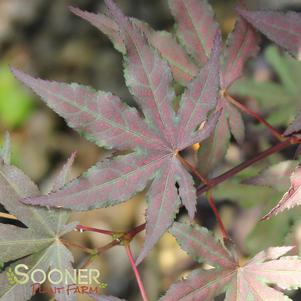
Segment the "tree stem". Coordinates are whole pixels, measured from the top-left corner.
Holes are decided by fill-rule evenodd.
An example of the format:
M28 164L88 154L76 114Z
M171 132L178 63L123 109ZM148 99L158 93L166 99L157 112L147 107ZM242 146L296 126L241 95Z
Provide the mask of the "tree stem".
M282 142L281 142L274 146L260 153L254 157L242 163L221 175L216 177L212 179L210 179L210 185L206 186L207 185L202 185L197 188L197 195L199 196L213 187L216 186L221 183L230 178L236 174L247 168L257 162L271 155L284 149L293 144L295 144L300 143L300 139L299 139L295 137L291 137Z
M126 234L128 239L128 240L132 240L137 234L144 230L145 230L146 223L144 223L136 227L130 231Z
M229 236L220 216L218 211L214 200L212 194L210 190L207 193L207 195L208 201L215 215L220 228L221 232L223 236L224 240L229 240Z
M285 137L275 128L263 118L256 113L235 99L231 96L225 91L224 94L227 100L242 111L253 117L268 128L275 137L280 141L284 141L285 139Z
M102 234L109 235L111 236L115 234L115 232L107 230L104 230L96 228L80 225L77 225L76 228L78 231L83 232L89 231L90 232L96 232Z
M142 297L143 301L148 301L148 300L145 289L144 288L143 283L140 276L139 272L135 264L131 250L130 245L131 244L125 244L125 247L128 258L132 268L135 275L138 286Z

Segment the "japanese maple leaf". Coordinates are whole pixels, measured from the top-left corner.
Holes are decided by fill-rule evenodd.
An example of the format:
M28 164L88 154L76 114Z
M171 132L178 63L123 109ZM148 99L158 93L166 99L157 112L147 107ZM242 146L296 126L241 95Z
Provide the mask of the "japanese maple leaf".
M70 213L68 210L39 208L24 204L19 201L23 198L30 196L36 196L40 194L38 189L34 183L20 170L9 163L10 152L6 146L1 151L0 166L0 203L12 214L28 228L23 228L8 224L0 224L0 260L6 263L17 260L3 272L0 275L0 297L1 301L21 300L29 300L33 294L32 283L31 281L25 284L12 284L8 282L7 272L11 267L21 263L29 266L28 275L35 269L41 269L46 272L49 268L63 270L72 268L73 257L69 250L60 242L59 238L63 235L73 230L76 225L75 223L67 224ZM53 190L59 189L65 182L67 174L73 161L74 155L68 161L55 181L53 185ZM75 300L75 296L61 293L56 296L56 300L60 301L71 300Z
M170 230L184 250L199 262L204 262L213 267L207 270L201 269L194 270L186 280L173 284L166 294L160 299L161 301L196 300L210 300L226 291L225 301L243 301L247 300L262 301L282 301L290 299L281 292L281 290L290 289L295 289L301 286L301 259L295 256L283 256L295 247L274 247L261 252L244 265L240 264L221 244L216 241L206 228L202 228L196 225L192 226L176 222ZM274 285L273 288L268 285Z
M284 12L268 10L260 10L250 11L244 8L240 7L237 10L240 15L244 18L257 29L278 45L287 50L294 56L299 59L301 58L301 13L297 13L292 11Z
M262 218L264 219L268 219L273 216L283 211L294 207L301 204L301 168L299 165L291 175L290 179L291 185L289 189L283 196L277 205L267 214Z
M181 44L180 46L176 39L169 33L164 31L156 32L147 24L135 19L131 19L144 33L151 45L158 50L162 58L168 62L175 80L185 86L196 76L200 69L208 60L219 27L215 20L211 7L206 1L194 0L169 0L168 2L172 13L177 23L177 34ZM229 142L231 133L240 144L244 139L244 124L239 111L233 106L223 96L219 98L217 109L222 112L215 131L207 141L202 143L202 147L199 154L200 160L200 165L199 167L203 174L208 174L225 155ZM241 76L244 64L250 57L255 56L258 50L258 41L257 36L253 28L243 19L239 18L232 33L227 40L224 53L221 57L222 64L220 90L224 92ZM95 14L71 7L71 11L89 22L109 37L118 51L125 53L125 47L123 39L119 35L119 24L104 14Z
M182 166L178 157L180 151L193 144L208 138L218 119L218 113L214 113L208 118L210 112L214 111L219 91L219 72L220 36L217 35L211 58L191 83L183 94L179 110L176 114L172 107L175 94L171 87L172 78L168 64L149 46L145 37L135 23L125 17L113 2L108 0L106 3L113 18L119 25L121 37L126 48L125 65L125 75L126 83L143 113L144 119L135 108L129 107L116 96L105 92L95 92L88 88L75 84L69 85L35 79L13 68L14 75L41 96L50 107L66 119L69 125L100 146L122 150L132 149L131 153L98 163L80 178L67 185L64 189L46 196L28 198L25 202L36 205L59 206L76 210L86 210L114 205L127 200L137 192L143 190L150 180L151 184L147 194L148 206L146 214L146 234L144 247L138 259L139 263L160 237L172 223L181 203L187 208L190 218L194 217L196 206L196 192L192 177Z

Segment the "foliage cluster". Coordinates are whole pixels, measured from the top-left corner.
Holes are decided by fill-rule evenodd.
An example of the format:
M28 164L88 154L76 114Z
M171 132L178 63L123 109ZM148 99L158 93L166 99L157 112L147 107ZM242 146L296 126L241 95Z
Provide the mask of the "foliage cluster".
M73 7L72 12L94 25L109 37L118 51L123 54L125 82L136 102L136 107L130 107L118 97L109 92L97 91L78 84L68 84L36 79L17 69L11 69L14 75L43 99L46 104L66 120L69 126L100 147L117 150L118 154L99 162L77 179L66 184L67 175L74 159L73 153L47 195L40 195L38 188L23 172L10 164L10 145L8 136L1 152L0 181L0 201L9 213L14 215L25 227L2 224L0 228L0 258L6 270L0 275L0 300L29 300L33 294L30 283L23 285L12 281L11 268L20 262L25 263L32 269L72 269L73 258L68 248L77 244L63 240L63 235L75 229L109 235L113 238L106 250L116 245L123 245L127 251L143 300L148 300L137 267L167 230L176 237L181 248L202 265L184 280L174 284L160 300L164 301L187 300L211 300L225 292L225 300L288 300L284 290L295 289L301 286L301 259L294 255L294 246L270 247L258 253L246 263L242 262L216 208L212 192L216 186L259 161L290 146L300 144L301 114L297 116L282 134L276 127L284 123L278 119L277 110L266 120L234 98L232 93L258 98L263 107L270 106L269 97L275 99L274 108L287 112L286 118L294 111L300 88L296 82L301 72L297 60L273 47L266 51L267 58L278 74L281 82L273 86L274 94L270 94L271 84L260 85L250 80L239 81L246 61L259 53L259 31L298 59L301 52L301 15L293 12L249 11L242 4L236 9L239 15L234 29L223 47L220 29L207 2L200 0L168 0L171 12L177 22L176 37L165 31L156 32L148 25L136 19L126 17L112 0L105 0L108 10L106 15L89 13ZM123 234L67 222L71 211L84 211L116 205L127 200L145 188L147 201L146 223ZM214 176L227 151L231 135L241 146L245 140L245 127L241 111L255 118L269 130L279 142L256 156L218 176ZM296 161L288 161L269 168L259 175L244 181L250 185L266 185L282 191L286 189L289 175L291 185L279 202L263 219L269 219L285 210L300 204L301 170ZM222 241L217 241L207 229L193 223L199 198L205 194L220 226ZM146 229L144 245L135 263L130 248L131 239ZM198 167L191 164L185 157L184 151L192 146L198 147ZM186 207L191 224L175 221L180 207ZM57 300L74 300L76 295L56 294ZM92 295L95 300L121 300L115 297ZM100 253L81 246L77 246L94 256Z

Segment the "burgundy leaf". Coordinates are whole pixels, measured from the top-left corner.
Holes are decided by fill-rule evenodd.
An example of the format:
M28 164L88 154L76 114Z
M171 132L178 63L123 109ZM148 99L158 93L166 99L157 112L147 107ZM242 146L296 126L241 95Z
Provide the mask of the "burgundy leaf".
M143 31L150 44L159 51L160 55L169 63L174 79L185 85L198 73L198 69L195 65L191 63L189 58L183 49L172 36L170 33L162 31L163 32L157 32L149 27L151 26L131 17L132 22ZM119 25L115 21L103 14L96 14L80 10L80 9L71 7L70 10L78 16L84 19L97 28L106 35L107 35L114 45L117 50L124 54L126 53L125 45L120 33Z
M83 174L80 180L75 180L66 186L63 190L43 196L26 200L27 203L38 205L61 206L68 208L79 210L87 210L95 208L101 208L120 203L129 199L137 192L142 191L145 187L148 181L154 177L156 172L166 160L166 156L156 153L147 153L141 156L135 153L127 155L115 157L114 159L100 162Z
M117 23L115 21L103 14L96 14L89 12L81 10L78 8L70 6L70 11L76 15L89 22L89 23L97 28L106 35L107 35L114 45L115 48L122 53L125 53L126 49L122 38L119 33L119 27Z
M178 128L178 139L180 147L186 147L191 144L191 137L201 124L201 123L205 121L209 112L215 108L219 91L219 78L220 64L219 66L220 54L221 38L219 34L217 34L214 47L211 58L205 66L201 70L194 80L190 82L182 97L178 113L178 117L180 121Z
M228 89L234 81L236 81L242 74L243 68L246 61L251 57L255 56L259 50L258 43L258 37L254 29L243 19L239 18L235 26L234 30L229 36L227 42L226 48L224 54L224 64L222 70L221 83L222 89Z
M273 216L285 210L290 209L296 206L301 204L301 168L299 165L294 172L292 174L290 179L291 183L291 185L288 191L284 194L282 198L279 202L269 213L265 215L262 219L268 219Z
M67 161L64 165L57 177L52 185L52 191L55 191L61 189L68 181L70 171L75 159L76 153L77 152L74 152Z
M245 128L243 120L240 112L231 104L226 100L222 99L223 100L220 100L224 102L225 110L226 115L227 113L229 125L231 132L238 143L241 145L243 144L245 136Z
M293 55L297 58L300 58L301 50L301 14L291 11L284 13L285 12L263 10L253 11L249 11L243 8L237 8L238 13L257 29L269 38L280 46L287 50Z
M202 174L206 176L219 165L224 158L226 154L230 140L231 136L228 123L228 120L224 110L223 110L213 133L209 138L205 140L200 144L200 148L198 152L198 167Z
M175 184L175 173L174 166L177 159L173 157L162 166L160 173L153 182L148 194L148 199L152 201L149 202L147 211L146 212L146 221L147 219L145 241L144 247L139 256L136 262L137 266L140 263L152 248L162 234L171 226L180 206L180 201ZM195 191L194 187L192 191Z
M166 295L159 299L161 301L177 301L210 300L214 300L215 296L221 293L225 286L230 280L232 275L227 271L214 270L205 271L199 270L194 271L188 276L187 280L177 282L171 286Z
M113 17L120 27L121 33L124 38L124 42L127 50L125 73L126 82L129 89L141 107L147 120L150 125L161 133L164 139L170 143L172 147L175 145L174 116L174 112L172 109L171 104L175 96L173 89L171 88L172 78L170 70L166 62L160 58L158 54L148 44L146 38L136 25L123 15L119 8L110 0L105 1Z
M47 105L68 121L68 125L86 136L85 137L100 146L113 147L119 149L135 148L137 146L147 146L148 148L157 147L160 142L159 137L151 131L139 116L137 110L126 105L117 97L110 93L100 92L96 92L89 88L76 84L68 84L46 81L40 79L36 79L16 69L12 68L14 75L26 85L30 87L33 91L43 98Z
M34 79L16 70L15 75L43 98L46 103L66 119L71 126L96 142L109 148L126 149L133 150L130 154L120 156L100 162L83 175L60 190L45 196L29 198L23 202L36 205L64 207L76 210L86 210L111 206L127 200L150 184L147 194L148 206L146 217L146 235L144 248L138 259L139 263L160 237L171 225L181 203L187 208L190 218L194 217L196 202L196 192L191 175L183 167L178 159L179 152L192 144L208 138L217 123L220 112L210 113L215 110L216 101L219 91L219 65L220 39L218 35L211 57L206 66L187 89L182 100L183 104L178 117L173 110L174 91L170 88L172 81L167 63L161 59L158 53L148 45L146 37L137 25L123 14L112 1L107 0L108 10L120 28L126 50L126 74L127 82L145 118L140 117L136 110L127 106L112 94L101 92L93 92L79 85L68 85Z
M162 58L166 59L170 66L174 79L179 82L186 86L189 81L197 75L198 71L198 67L191 63L189 58L183 49L172 36L169 32L160 31L162 32L154 32L150 35L149 40L152 45L160 52Z
M179 186L178 192L181 200L183 204L187 210L191 221L192 221L195 215L196 211L196 191L194 188L194 181L191 175L188 174L186 170L181 164L178 160L174 162L175 174L175 179Z
M216 267L233 268L235 265L234 260L231 255L227 252L225 248L221 246L207 229L196 225L192 226L182 223L175 222L173 226L170 231L172 235L174 235L182 249L186 251L191 257L200 262L204 261L209 264Z
M179 38L187 50L189 54L191 54L195 61L202 65L206 63L214 43L214 40L218 31L218 26L214 19L212 10L206 1L194 0L169 0L169 6L174 17L177 22Z
M258 301L275 300L284 301L289 299L283 293L269 286L274 284L281 289L295 289L300 287L301 273L301 258L294 256L281 257L290 251L295 247L280 247L270 248L259 253L245 265L240 264L225 250L223 246L214 239L207 229L196 226L191 226L179 223L175 223L170 231L176 238L184 250L186 251L199 261L207 262L214 267L207 270L198 269L193 271L187 279L173 284L161 301L208 300L212 300L220 294L226 291L226 301L237 301L254 300Z

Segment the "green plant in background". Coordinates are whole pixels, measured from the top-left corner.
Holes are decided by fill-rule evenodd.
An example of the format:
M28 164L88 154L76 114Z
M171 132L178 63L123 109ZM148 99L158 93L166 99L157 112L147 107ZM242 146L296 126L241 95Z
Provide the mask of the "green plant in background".
M301 93L301 62L294 59L286 53L281 53L277 47L273 46L269 46L264 53L265 58L277 76L278 83L274 81L257 81L251 77L247 77L236 82L230 89L231 93L240 96L252 97L257 101L262 109L268 111L269 115L267 121L274 126L280 126L286 124L292 120L296 113L296 110L300 109Z
M34 108L33 98L27 91L18 85L15 79L11 73L8 67L2 63L0 66L0 122L3 127L10 129L12 129L22 125L22 124L30 115Z

